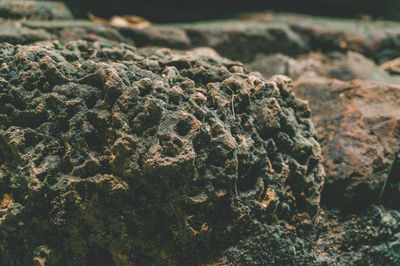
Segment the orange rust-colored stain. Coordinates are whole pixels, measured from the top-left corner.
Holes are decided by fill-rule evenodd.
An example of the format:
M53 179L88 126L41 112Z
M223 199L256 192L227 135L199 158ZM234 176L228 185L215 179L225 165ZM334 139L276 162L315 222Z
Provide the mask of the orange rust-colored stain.
M167 259L168 257L165 251L164 250L160 250L160 257L163 259Z
M227 191L223 189L221 191L220 189L217 193L217 197L222 197L226 195Z
M271 161L269 159L268 161L269 171L268 169L269 173L273 174L275 172L273 168L272 167Z
M266 194L265 198L261 203L261 205L265 208L267 208L271 202L272 201L275 199L275 195L274 194L270 189L269 187L266 192Z
M199 87L197 88L195 88L195 90L204 94L208 93L207 92L207 90L203 88Z
M204 223L202 226L201 230L204 231L208 231L209 227L207 224L208 223Z
M212 92L210 95L212 102L212 104L215 104L217 95L216 94Z
M4 208L8 206L13 200L13 197L9 194L4 194L3 198L0 204L0 208Z

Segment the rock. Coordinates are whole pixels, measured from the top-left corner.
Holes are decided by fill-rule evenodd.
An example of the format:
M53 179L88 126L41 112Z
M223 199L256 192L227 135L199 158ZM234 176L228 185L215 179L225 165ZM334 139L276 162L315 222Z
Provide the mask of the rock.
M92 265L169 264L206 264L225 258L228 263L238 261L235 251L243 242L262 248L259 252L247 250L254 262L265 262L269 256L277 263L303 264L311 260L312 244L300 237L309 233L316 225L324 173L320 160L320 147L316 140L307 104L294 96L290 78L275 75L269 82L257 74L250 73L239 63L188 52L177 53L167 49L141 54L131 45L81 41L64 44L57 42L45 42L27 46L23 45L0 44L0 193L0 264L69 264ZM265 239L277 247L257 244Z
M191 41L192 46L208 46L214 49L223 56L236 60L247 62L251 61L257 53L283 53L293 55L306 52L310 49L306 43L295 33L289 29L286 25L277 23L244 22L242 21L229 20L225 21L210 22L202 23L184 24L180 26L185 30Z
M314 254L305 252L313 249L313 245L311 241L307 241L296 236L291 231L294 229L286 228L281 228L278 226L270 226L264 230L261 234L243 241L238 245L230 248L224 252L224 256L218 261L219 265L292 265L299 260L303 263L312 265L315 260ZM303 252L298 252L298 250L303 250Z
M332 205L350 209L359 206L366 206L373 202L377 202L389 176L391 167L400 144L399 132L400 128L400 86L370 81L356 80L349 82L345 82L323 78L301 78L295 82L296 94L308 100L313 111L313 118L322 148L325 170L327 175L323 195L323 201Z
M376 65L375 62L356 52L349 51L345 53L333 52L324 54L314 52L294 58L289 57L285 55L279 54L268 55L258 54L253 61L247 64L248 68L255 71L258 71L266 77L270 77L276 74L281 74L289 76L294 80L303 76L311 78L318 77L324 77L348 81L355 79L363 79L394 83L400 82L400 79L389 75Z
M394 74L399 75L400 73L400 57L393 60L388 61L383 63L381 66L382 69L390 74Z
M295 80L295 88L296 94L308 100L312 111L312 118L316 127L322 147L325 168L327 172L327 180L324 189L322 201L331 205L347 209L363 206L367 206L384 198L386 203L392 206L397 206L400 202L398 197L399 185L397 178L389 178L390 172L393 162L395 153L400 143L398 128L399 118L398 86L389 84L395 84L400 82L398 78L388 75L371 60L356 52L349 51L344 52L311 53L293 58L286 55L278 54L270 55L258 54L253 61L247 64L249 69L260 72L267 77L276 74L285 74ZM386 189L385 182L389 179L394 180ZM354 79L361 79L350 82L346 82ZM323 27L326 31L331 28ZM381 195L384 188L386 193Z
M383 21L368 21L344 19L324 18L296 14L274 13L268 12L265 19L260 19L260 15L248 16L242 20L236 19L222 20L210 22L202 22L178 24L175 25L185 30L191 41L191 46L210 46L222 55L231 59L243 61L247 63L253 60L256 54L268 55L278 53L291 56L304 54L311 51L335 52L342 52L353 51L372 59L378 64L399 57L398 47L400 40L400 23Z
M116 27L106 23L97 23L86 20L62 20L44 21L28 20L20 22L8 22L4 23L4 33L2 33L0 25L0 37L9 42L15 44L24 44L31 43L33 38L26 40L23 35L24 31L41 36L41 39L35 40L57 40L64 44L70 41L83 39L89 41L99 41L117 44L121 42L129 44L134 44L138 47L154 46L175 48L176 49L185 49L190 47L190 41L184 30L177 27L169 26L154 26L142 28L126 27ZM12 31L16 29L19 30L15 33ZM16 36L13 38L8 35Z
M25 21L8 21L0 25L0 41L15 44L30 44L38 41L51 40L56 40L63 44L67 43L74 40L98 41L117 44L121 42L129 44L134 44L133 40L126 38L115 28L105 25L83 20L70 20L34 21L29 20Z
M11 0L2 0L0 3L0 18L7 19L20 19L43 20L66 19L71 19L72 15L69 10L64 3L55 1L33 1Z
M142 28L126 27L119 27L121 34L129 38L133 39L137 47L150 46L157 46L173 48L180 49L185 49L190 47L190 41L185 31L177 27L160 25L161 26L154 26Z
M278 14L273 17L274 22L287 24L290 29L301 36L304 41L309 44L312 50L319 50L324 52L337 51L354 51L364 55L372 59L379 64L383 62L400 56L397 48L400 40L400 24L395 22L383 21L370 21L351 19L340 19L317 17L294 14Z
M112 27L106 23L91 23L87 21L72 21L64 22L66 17L54 16L50 19L57 20L51 23L29 22L24 25L28 27L41 25L42 30L46 28L53 34L63 30L71 31L71 25L75 25L81 31L90 28L89 34L96 35L96 27L102 28L101 32L118 31L118 36L114 33L106 35L109 40L119 42L122 37L126 41L133 40L138 47L151 46L157 46L178 49L184 49L207 46L214 49L223 56L248 63L254 60L257 54L268 55L279 53L294 57L314 52L336 52L345 53L349 51L355 52L345 56L356 56L355 60L367 62L367 66L372 64L368 60L359 56L361 54L379 64L399 57L398 47L400 42L400 24L394 22L335 19L322 18L295 14L273 13L266 13L268 19L261 20L257 17L248 16L246 20L238 19L232 19L209 22L181 23L166 25L155 25L143 27L133 27L129 24L125 27ZM17 1L16 5L23 3L34 3L38 6L41 1ZM42 20L42 18L24 16L28 19ZM8 0L3 3L15 3ZM70 31L68 35L74 35Z
M84 20L70 20L66 21L62 20L55 20L53 21L26 21L22 22L22 26L32 29L41 29L53 34L53 38L59 41L64 44L76 40L99 41L111 43L119 43L121 42L129 44L133 44L134 43L131 39L123 37L118 30L112 27L105 24L95 23L90 21Z
M371 205L365 210L360 210L356 213L341 213L336 210L325 210L321 212L320 223L315 231L317 248L320 252L315 264L320 265L344 264L349 265L396 265L400 258L400 226L400 212L397 210L390 209L377 205Z
M39 41L48 40L55 38L55 36L46 31L42 29L32 29L19 25L21 24L7 23L0 23L0 42L7 42L11 44L27 44Z
M246 64L249 69L260 72L264 77L269 78L277 74L289 76L293 79L294 75L293 71L291 68L292 64L290 63L294 62L297 67L298 63L295 59L285 55L279 53L277 54L267 55L261 54L257 54L254 59Z
M392 208L399 209L400 207L400 150L398 150L396 154L390 169L389 171L388 178L387 178L383 188L382 188L380 196L385 204L390 207Z

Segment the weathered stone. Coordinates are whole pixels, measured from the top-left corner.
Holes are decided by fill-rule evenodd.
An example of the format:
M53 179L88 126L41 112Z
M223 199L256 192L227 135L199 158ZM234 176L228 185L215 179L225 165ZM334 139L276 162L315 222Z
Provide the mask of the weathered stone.
M0 44L0 143L0 195L4 195L0 205L0 264L30 264L34 263L95 265L164 264L195 264L210 263L223 256L230 247L234 248L242 240L251 241L268 238L270 233L281 233L287 236L270 240L285 249L266 249L266 256L273 256L275 262L301 264L311 260L309 250L298 244L297 234L309 232L316 224L324 173L320 162L320 150L304 103L293 96L291 80L279 75L269 81L251 74L239 64L228 60L189 53L177 53L165 49L140 55L134 47L122 44L116 46L105 43L79 41L62 45L58 42L40 43L28 46Z
M369 81L355 80L351 82L344 82L336 80L330 80L323 78L301 78L295 82L296 93L308 100L313 111L313 119L315 123L321 145L325 168L327 176L324 189L324 201L336 206L351 208L355 206L365 206L380 199L381 192L390 174L390 170L400 143L400 86Z

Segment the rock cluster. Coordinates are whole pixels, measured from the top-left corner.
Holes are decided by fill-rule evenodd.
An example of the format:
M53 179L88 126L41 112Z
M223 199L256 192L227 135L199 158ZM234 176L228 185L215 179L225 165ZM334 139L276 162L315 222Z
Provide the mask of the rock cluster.
M400 260L400 133L399 87L398 66L400 26L395 23L329 19L287 14L250 14L236 20L170 25L116 25L97 18L95 22L80 20L63 20L71 16L65 6L54 2L4 0L0 4L0 42L0 65L0 264L73 265L198 264L236 265L269 264L288 265L365 264L397 265ZM243 60L247 65L222 58L217 52L233 60ZM294 92L311 103L296 98Z

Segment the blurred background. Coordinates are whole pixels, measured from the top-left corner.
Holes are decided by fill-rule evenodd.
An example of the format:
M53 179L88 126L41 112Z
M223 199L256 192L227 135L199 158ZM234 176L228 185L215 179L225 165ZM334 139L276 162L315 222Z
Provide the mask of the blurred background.
M400 20L400 0L245 0L239 1L217 0L119 0L64 0L71 9L76 17L87 17L88 12L101 17L109 17L116 15L132 14L144 17L153 22L172 22L193 21L229 17L242 12L249 12L269 9L275 11L283 11L335 17L357 17L368 16L374 19Z

